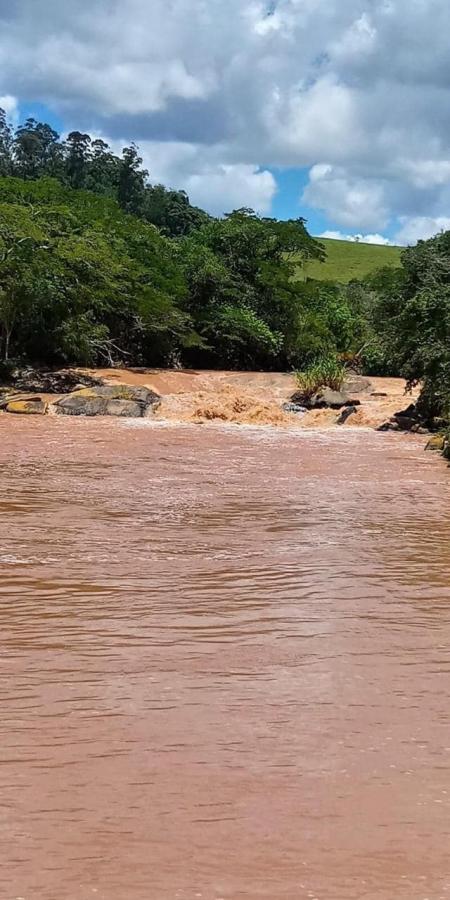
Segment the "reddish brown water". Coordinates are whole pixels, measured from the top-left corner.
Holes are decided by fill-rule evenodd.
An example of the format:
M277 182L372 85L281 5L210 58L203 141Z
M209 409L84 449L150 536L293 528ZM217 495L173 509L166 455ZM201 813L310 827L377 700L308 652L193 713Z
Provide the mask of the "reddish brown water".
M1 542L0 897L6 900L169 900L268 898L272 900L437 900L450 897L450 537L448 469L415 438L354 430L307 434L205 427L167 427L107 420L28 419L5 416L0 421Z

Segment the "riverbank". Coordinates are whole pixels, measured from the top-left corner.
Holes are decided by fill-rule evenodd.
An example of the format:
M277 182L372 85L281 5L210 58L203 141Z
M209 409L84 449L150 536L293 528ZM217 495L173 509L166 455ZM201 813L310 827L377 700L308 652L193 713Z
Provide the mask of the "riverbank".
M336 426L340 417L340 410L326 408L309 410L303 413L293 413L285 408L297 388L295 377L292 373L212 371L152 369L71 369L72 381L79 379L81 388L91 380L105 386L114 387L126 385L134 389L141 388L158 395L159 401L151 410L152 417L161 420L202 424L215 421L247 425L271 425L292 428L327 428ZM347 394L355 403L355 407L344 423L345 427L377 428L410 403L417 399L418 390L405 394L406 382L401 378L350 378ZM58 404L65 394L35 390L25 391L10 396L17 402L36 402L38 396L43 404L39 411L52 414L58 411ZM22 407L9 410L14 412L27 411Z

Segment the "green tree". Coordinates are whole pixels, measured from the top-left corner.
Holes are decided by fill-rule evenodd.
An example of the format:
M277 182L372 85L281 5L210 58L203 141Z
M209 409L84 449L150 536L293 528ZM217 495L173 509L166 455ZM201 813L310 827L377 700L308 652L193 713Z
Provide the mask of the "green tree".
M130 147L123 148L122 157L119 165L118 184L118 200L121 207L125 211L136 215L140 215L143 209L145 190L145 184L148 176L148 172L142 169L142 160L135 145L131 143Z
M375 322L387 358L392 368L397 368L410 385L422 383L421 401L422 409L427 416L445 415L450 418L450 230L405 250L402 255L402 269L396 274L381 273L373 283L377 293Z
M303 220L281 223L271 219L261 219L251 210L241 209L220 220L210 220L181 242L182 261L190 292L190 307L198 330L207 339L209 347L213 341L220 352L218 362L224 365L231 355L218 340L218 329L214 327L214 322L245 322L249 351L241 354L241 364L273 367L299 364L302 351L301 335L304 301L303 287L294 279L295 261L302 252L311 257L315 254L321 259L322 247L309 236ZM242 314L231 318L230 307L242 310ZM244 331L241 327L240 334L241 347ZM227 311L224 319L221 308L226 307ZM251 339L252 322L254 327L254 333ZM266 339L270 331L271 339Z
M187 235L207 222L209 217L205 212L191 205L187 194L183 191L177 191L168 189L162 185L147 186L144 197L142 211L143 218L155 225L165 234L171 237L181 237Z
M35 217L32 210L19 206L0 203L0 316L2 357L6 362L10 356L11 339L18 323L30 307L35 294L34 279L37 280L42 251L47 249L47 235Z
M59 135L49 125L37 122L34 118L28 118L25 123L16 130L13 146L14 154L14 172L22 178L35 179L43 175L58 176L62 175L63 149L59 141Z
M91 151L89 160L87 162L87 169L84 181L84 189L116 199L118 186L120 161L111 151L107 143L101 139L97 139L91 142Z
M84 187L87 179L88 167L90 160L91 140L89 135L78 131L73 131L68 136L65 145L65 169L68 182L71 187L78 188Z
M114 360L136 363L162 362L186 342L195 343L196 339L188 310L184 308L186 285L179 265L175 246L161 236L154 227L122 212L116 202L67 188L49 179L27 182L11 178L0 180L0 195L4 200L0 212L0 277L1 301L0 320L3 336L3 355L8 356L13 345L15 354L37 361L97 362L110 363Z

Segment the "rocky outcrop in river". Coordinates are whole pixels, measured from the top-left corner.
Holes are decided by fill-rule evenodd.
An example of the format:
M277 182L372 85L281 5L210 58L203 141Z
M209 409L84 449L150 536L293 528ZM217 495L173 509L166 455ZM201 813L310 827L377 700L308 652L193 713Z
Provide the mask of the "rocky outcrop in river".
M78 389L54 400L45 399L38 394L29 395L13 389L5 389L0 400L0 409L8 413L35 415L44 415L50 412L60 415L79 416L106 416L138 418L152 416L160 404L162 398L154 391L144 387L125 384L110 385L91 379L92 385L86 388L78 380ZM44 375L42 383L46 383Z
M74 392L59 400L54 405L55 412L60 415L85 416L145 417L152 414L160 403L160 396L153 391L143 387L123 384L119 385L102 385L98 387L84 388Z

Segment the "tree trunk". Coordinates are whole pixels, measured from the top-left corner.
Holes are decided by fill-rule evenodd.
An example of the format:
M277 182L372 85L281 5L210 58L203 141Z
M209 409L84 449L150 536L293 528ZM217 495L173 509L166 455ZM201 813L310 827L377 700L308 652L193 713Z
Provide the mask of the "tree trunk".
M8 361L9 359L10 342L12 329L5 329L4 348L4 361Z

